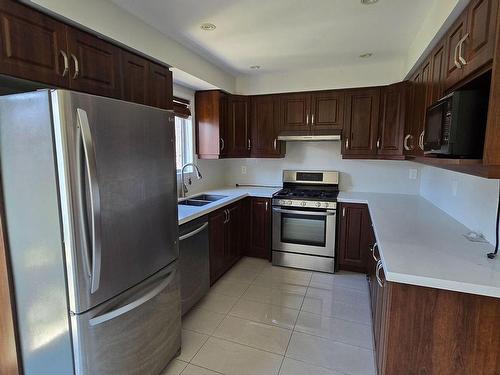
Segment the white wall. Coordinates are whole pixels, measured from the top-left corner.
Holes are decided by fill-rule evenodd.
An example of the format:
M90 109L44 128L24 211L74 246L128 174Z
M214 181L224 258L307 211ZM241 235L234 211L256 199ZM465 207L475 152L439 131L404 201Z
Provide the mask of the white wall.
M193 52L172 39L161 33L138 18L107 0L24 0L24 2L31 3L63 17L154 58L202 80L210 84L231 92L235 92L235 78L199 55Z
M495 240L495 232L496 210L498 202L498 191L500 180L492 180L468 175L427 166L421 168L421 178L420 195L422 196L472 230L483 233L489 242L494 244Z
M305 170L317 169L322 170L337 170L341 172L340 179L340 188L345 191L378 192L413 194L418 194L420 184L419 179L409 180L409 168L419 168L416 164L403 161L396 161L342 160L340 152L341 144L337 142L288 142L286 155L285 159L230 159L224 161L226 181L227 185L242 184L257 184L282 186L282 170L286 169ZM241 166L247 166L247 174L241 173Z

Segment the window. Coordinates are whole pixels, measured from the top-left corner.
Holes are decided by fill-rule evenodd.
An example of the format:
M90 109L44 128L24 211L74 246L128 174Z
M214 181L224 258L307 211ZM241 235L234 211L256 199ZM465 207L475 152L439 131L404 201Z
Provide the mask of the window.
M176 163L177 171L179 172L184 164L193 162L193 141L192 124L191 117L186 118L175 116L175 128L176 150ZM190 167L187 171L192 171Z

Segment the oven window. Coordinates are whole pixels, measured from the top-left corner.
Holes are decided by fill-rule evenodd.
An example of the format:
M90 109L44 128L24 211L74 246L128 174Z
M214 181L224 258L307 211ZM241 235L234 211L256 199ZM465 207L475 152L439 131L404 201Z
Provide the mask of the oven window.
M323 247L326 246L326 217L322 216L314 216L295 214L291 214L281 213L281 242L305 245L319 246Z

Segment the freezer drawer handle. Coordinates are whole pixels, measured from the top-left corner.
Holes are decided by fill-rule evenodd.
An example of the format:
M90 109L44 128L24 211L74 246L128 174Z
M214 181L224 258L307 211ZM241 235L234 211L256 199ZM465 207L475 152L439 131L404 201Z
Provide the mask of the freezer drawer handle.
M320 216L332 216L336 214L336 212L335 211L317 212L311 211L291 210L286 210L278 208L273 208L273 211L279 213L297 214L299 215Z
M187 239L199 233L205 229L208 225L208 223L209 222L205 223L201 226L195 230L179 237L179 241L182 241Z
M78 124L82 137L87 175L90 191L90 203L91 216L90 214L91 224L92 259L91 270L91 294L95 293L99 289L101 262L101 218L100 195L97 179L97 171L94 146L88 120L87 113L78 107L77 112ZM85 251L87 259L89 255L88 249Z
M89 320L89 325L94 326L104 323L127 313L139 307L154 298L167 288L174 278L176 273L175 269L168 274L168 275L160 284L141 297L125 305L101 315L99 315Z

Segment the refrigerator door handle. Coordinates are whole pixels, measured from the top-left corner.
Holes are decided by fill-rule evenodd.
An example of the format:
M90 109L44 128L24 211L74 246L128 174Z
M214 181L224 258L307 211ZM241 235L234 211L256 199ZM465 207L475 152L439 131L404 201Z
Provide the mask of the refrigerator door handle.
M176 269L173 269L168 275L161 283L139 298L131 302L101 315L99 315L89 320L89 323L92 327L114 319L139 307L155 297L159 294L166 288L167 288L174 278L176 274Z
M92 140L92 136L88 120L87 113L78 107L77 112L78 126L81 133L84 152L86 169L90 192L89 193L91 203L90 208L91 212L90 219L92 255L91 266L91 294L95 293L99 287L101 263L101 219L100 196L99 188L97 180L97 171L94 145ZM87 248L86 250L86 257L89 256Z

